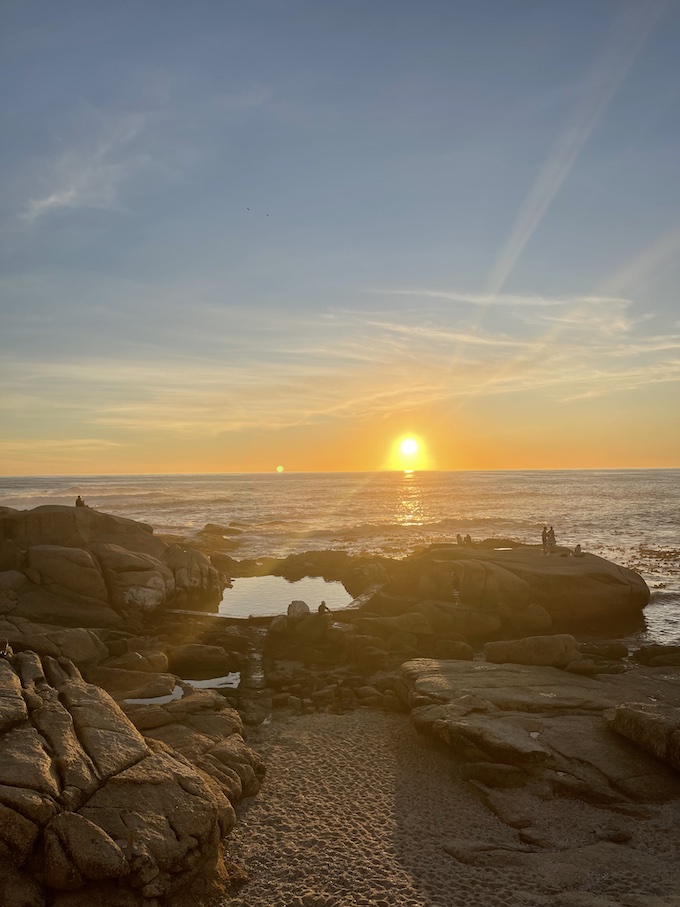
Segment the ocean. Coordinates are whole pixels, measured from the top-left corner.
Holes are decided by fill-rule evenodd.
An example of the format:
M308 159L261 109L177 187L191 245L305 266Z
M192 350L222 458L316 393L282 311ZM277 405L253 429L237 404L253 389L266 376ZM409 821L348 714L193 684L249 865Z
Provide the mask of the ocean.
M0 477L0 506L26 509L45 504L73 504L78 493L93 508L151 524L156 532L194 536L210 523L224 527L225 552L238 559L324 549L341 549L353 554L380 554L399 558L433 542L453 542L458 533L474 538L509 538L525 543L539 543L542 525L554 525L558 544L575 545L641 572L653 594L646 612L648 640L680 644L680 469L646 470L591 470L464 472L293 473L257 474Z

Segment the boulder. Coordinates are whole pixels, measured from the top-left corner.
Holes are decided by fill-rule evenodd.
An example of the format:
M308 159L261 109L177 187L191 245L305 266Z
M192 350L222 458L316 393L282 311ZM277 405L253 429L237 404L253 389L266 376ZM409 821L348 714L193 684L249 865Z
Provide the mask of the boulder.
M294 600L288 606L287 611L288 625L292 626L301 621L311 613L308 605L304 601Z
M107 602L108 595L101 569L94 559L91 553L83 549L52 545L40 545L27 548L25 574L36 585L53 586L58 593L96 599L103 602Z
M97 666L86 670L87 680L103 688L116 701L132 699L133 700L169 696L173 693L177 684L177 679L174 674L139 670L120 669L103 666Z
M655 644L643 646L633 652L633 658L638 662L642 664L650 664L654 663L657 666L663 666L667 662L671 665L677 665L676 658L680 657L680 646L676 645L662 645Z
M36 545L54 545L90 549L94 543L109 543L126 547L158 557L162 556L167 547L165 543L153 535L153 529L144 523L100 512L89 507L79 508L61 505L44 505L23 512L4 507L0 515L0 539L10 539L20 550Z
M69 889L82 886L84 880L118 879L130 873L128 861L121 847L99 826L77 813L63 812L50 821L44 831L45 861L45 875L48 885L54 888Z
M232 829L236 817L226 791L241 796L256 793L263 774L263 762L242 742L239 718L217 694L197 695L196 704L177 703L178 711L166 713L167 725L185 721L191 734L208 740L208 750L199 752L200 767L159 739L144 737L103 690L85 681L72 663L26 651L0 661L0 861L3 867L1 903L26 905L67 904L79 907L95 903L113 907L161 902L171 904L175 893L191 898L191 884L225 876L220 840ZM222 768L211 768L211 759Z
M16 593L15 605L3 609L31 619L72 625L111 627L121 624L121 614L126 617L135 612L148 613L174 601L215 602L223 588L223 580L208 558L200 552L167 543L153 535L153 530L145 524L104 514L87 507L67 507L51 505L22 512L3 507L0 513L0 591ZM22 583L17 573L25 576Z
M175 582L173 572L158 559L150 555L134 552L114 544L95 544L93 550L100 562L109 592L111 604L118 611L131 610L145 612L152 612L172 600L175 590Z
M456 633L461 624L460 615L458 611L458 605L453 602L449 602L440 600L421 600L415 606L415 611L423 615L435 633L440 634L449 634Z
M578 649L576 639L568 634L555 634L557 635L527 637L522 639L487 642L484 647L484 654L486 661L497 664L508 663L560 667L566 667L569 663L580 660L582 656Z
M531 599L531 589L529 583L504 567L491 561L461 559L452 564L454 576L456 576L461 602L478 607L499 607L506 606L512 611L525 610Z
M474 654L472 647L465 642L459 640L445 639L439 639L434 644L434 655L436 658L472 661Z
M0 617L0 638L7 638L15 653L30 649L42 656L50 656L54 658L66 658L81 666L95 664L107 658L108 650L94 630L82 628L67 628L31 622L24 618L9 614Z
M174 581L179 597L186 600L200 599L211 594L217 597L221 594L223 587L217 570L212 565L208 557L201 552L174 545L168 548L163 557L163 562L172 572L174 576Z
M433 628L423 614L416 612L389 617L365 617L357 621L357 626L360 633L367 635L372 635L387 638L398 632L411 634L417 637L433 635Z
M28 582L26 575L18 570L12 569L0 572L0 593L12 592L16 592Z
M105 663L105 667L129 671L161 673L167 673L169 664L167 654L163 651L153 650L133 651L129 651L116 657L107 659Z
M183 755L215 780L233 805L242 798L256 794L265 775L265 765L261 758L247 747L242 739L243 727L239 714L229 707L225 699L214 691L192 691L180 699L163 705L129 705L125 707L130 718L148 739L161 742ZM236 817L230 815L228 820L232 825Z
M505 613L521 611L529 604L539 604L550 616L554 624L566 627L636 617L649 601L649 589L639 574L591 554L578 557L544 556L538 547L517 547L509 550L449 545L434 545L421 554L391 565L389 590L394 594L415 595L421 577L432 575L433 571L442 576L446 571L457 576L461 601L467 605L488 608L498 608Z
M626 703L618 706L606 715L610 728L680 772L680 706L648 702L646 703Z
M184 678L197 679L223 675L240 670L244 663L243 657L237 653L231 653L218 646L211 646L196 643L169 647L167 654L170 670L174 674Z
M21 551L17 545L9 539L0 535L0 571L20 570L22 559ZM0 510L0 526L1 524L1 518L3 513L8 512L5 507Z

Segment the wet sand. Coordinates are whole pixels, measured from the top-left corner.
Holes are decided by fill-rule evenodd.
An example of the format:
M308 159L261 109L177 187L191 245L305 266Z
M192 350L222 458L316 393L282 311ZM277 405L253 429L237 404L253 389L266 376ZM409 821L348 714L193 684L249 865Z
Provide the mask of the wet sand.
M248 742L265 757L269 774L258 797L239 805L239 822L230 839L229 857L245 868L251 880L227 904L231 907L527 907L557 905L653 904L648 895L665 896L655 904L680 903L667 897L680 891L680 874L672 827L645 827L646 845L661 858L656 879L642 879L633 865L629 874L597 871L580 875L576 885L571 869L552 871L550 853L543 851L534 867L511 865L473 866L458 861L443 849L449 840L519 846L518 831L500 822L458 776L454 759L445 747L415 733L407 716L361 710L342 715L320 714L278 718L252 735ZM549 837L560 849L582 845L584 829L597 829L601 811L576 801L562 799L545 802L536 800L531 832ZM629 894L643 895L642 900L627 901Z

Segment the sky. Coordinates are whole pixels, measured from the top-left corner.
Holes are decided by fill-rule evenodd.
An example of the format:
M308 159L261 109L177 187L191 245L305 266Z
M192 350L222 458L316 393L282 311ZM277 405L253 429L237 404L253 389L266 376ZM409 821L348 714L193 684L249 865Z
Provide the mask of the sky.
M680 467L680 4L672 0L263 0L59 0L4 0L0 7L0 99L5 118L0 144L0 475L19 475L364 470L391 468L480 469ZM403 438L418 440L416 454L399 454Z

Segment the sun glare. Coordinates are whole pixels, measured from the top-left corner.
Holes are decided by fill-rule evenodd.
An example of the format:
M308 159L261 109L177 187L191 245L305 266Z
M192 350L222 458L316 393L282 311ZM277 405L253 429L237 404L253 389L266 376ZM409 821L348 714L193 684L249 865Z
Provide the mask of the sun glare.
M387 469L409 472L419 471L431 468L431 464L426 445L420 437L409 434L405 434L393 441L389 458L385 465Z
M402 453L407 456L411 456L415 455L418 451L419 446L417 441L412 438L407 438L402 441L400 445L400 449Z

